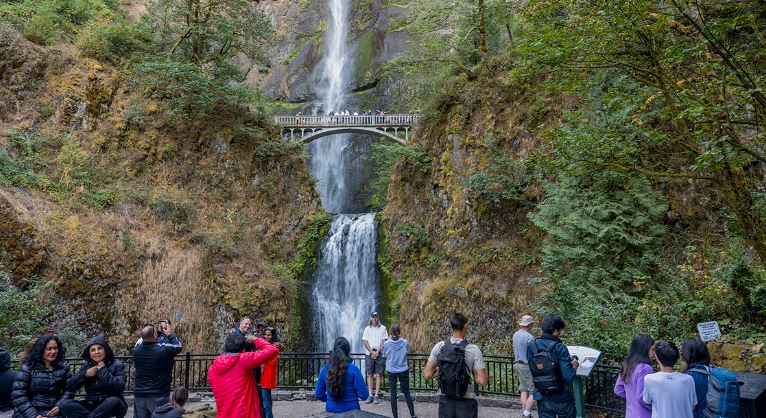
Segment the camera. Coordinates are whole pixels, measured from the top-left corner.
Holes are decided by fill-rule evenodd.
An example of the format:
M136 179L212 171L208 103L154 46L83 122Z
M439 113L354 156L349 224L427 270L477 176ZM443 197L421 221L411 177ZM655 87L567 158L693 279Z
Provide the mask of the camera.
M161 332L163 332L168 329L168 326L170 322L168 319L162 319L157 322L159 323L158 330Z

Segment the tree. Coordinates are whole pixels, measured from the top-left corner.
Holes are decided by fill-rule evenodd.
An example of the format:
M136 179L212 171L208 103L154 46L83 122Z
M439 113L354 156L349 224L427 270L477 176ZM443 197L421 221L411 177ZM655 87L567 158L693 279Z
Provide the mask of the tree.
M612 170L628 173L637 173L657 179L677 177L690 179L713 187L739 222L741 232L758 254L762 264L766 265L766 220L755 212L754 194L763 187L762 174L766 156L763 143L766 111L761 90L766 76L765 45L761 32L766 20L757 2L733 2L715 1L702 3L676 0L670 2L629 0L608 1L560 0L531 1L525 12L528 32L519 51L537 68L556 68L559 80L558 87L578 97L598 96L606 101L588 103L552 138L562 163L583 170ZM607 132L606 136L597 138L592 132ZM614 158L615 150L625 158ZM629 137L620 134L630 130Z
M149 30L156 33L158 51L175 60L188 61L207 71L222 71L228 75L233 68L229 61L238 53L243 53L252 59L265 60L263 51L274 33L270 24L262 13L251 10L249 0L158 0L150 6L142 24Z

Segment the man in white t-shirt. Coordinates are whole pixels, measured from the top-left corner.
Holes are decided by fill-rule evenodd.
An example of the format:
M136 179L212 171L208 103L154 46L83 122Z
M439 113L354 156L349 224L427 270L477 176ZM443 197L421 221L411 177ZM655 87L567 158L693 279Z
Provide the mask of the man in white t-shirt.
M693 410L697 402L694 380L691 376L674 371L674 366L679 358L679 352L677 348L672 342L664 341L658 341L654 347L655 356L661 371L644 376L644 383L643 402L652 406L652 418L693 418Z
M385 341L388 337L386 327L381 324L379 318L379 313L375 311L371 313L371 317L368 325L364 330L362 339L365 346L366 354L365 362L366 368L368 391L370 395L365 403L373 403L377 404L381 403L379 395L381 383L385 366L385 358L382 354L382 348ZM373 377L376 376L375 391L373 395Z
M462 399L452 399L441 393L441 387L439 393L438 418L478 418L478 405L472 384L469 384L466 392ZM485 368L482 352L477 345L467 344L464 349L465 363L474 382L483 387L488 384L488 374ZM462 344L469 329L466 316L456 312L450 318L450 326L452 330L452 335L449 340L453 344ZM439 377L438 357L446 341L439 341L432 349L423 374L426 381Z

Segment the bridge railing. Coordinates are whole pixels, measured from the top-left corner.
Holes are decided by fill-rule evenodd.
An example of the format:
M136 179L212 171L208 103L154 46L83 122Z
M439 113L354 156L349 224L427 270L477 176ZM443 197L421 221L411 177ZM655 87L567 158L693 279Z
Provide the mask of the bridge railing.
M320 115L314 116L310 115L304 116L300 115L296 116L274 116L275 123L286 128L303 127L330 127L349 126L358 127L362 126L377 127L391 126L392 127L400 127L411 126L418 122L419 114L387 114L383 115Z
M314 390L320 370L327 360L327 353L292 353L284 352L278 357L277 388L285 390ZM612 414L618 414L624 411L624 401L614 395L613 388L619 373L619 367L597 365L590 378L585 379L585 394L586 406L590 409ZM518 387L519 383L513 358L500 356L484 356L485 367L489 375L489 381L487 387L475 387L477 393L481 396L508 398L519 396ZM190 391L211 391L206 373L218 354L204 354L186 353L176 357L173 370L173 385L185 385ZM426 381L423 376L428 354L408 354L410 389L415 392L436 392L439 386L435 380ZM127 376L126 394L132 393L135 376L135 370L132 357L117 357L125 363ZM364 373L364 354L351 354L352 360ZM66 359L74 373L84 361L80 358ZM383 389L388 388L387 375L382 383Z

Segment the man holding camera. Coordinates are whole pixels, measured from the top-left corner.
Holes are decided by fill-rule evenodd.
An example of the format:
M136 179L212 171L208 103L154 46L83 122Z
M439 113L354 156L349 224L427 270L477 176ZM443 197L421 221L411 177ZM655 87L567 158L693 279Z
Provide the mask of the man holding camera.
M172 326L169 320L161 320L159 330L164 337L162 343L158 342L158 329L151 324L145 325L140 332L141 341L134 348L133 357L135 372L134 395L134 418L150 418L156 407L168 403L172 380L172 372L175 356L182 351L181 342L173 331Z

